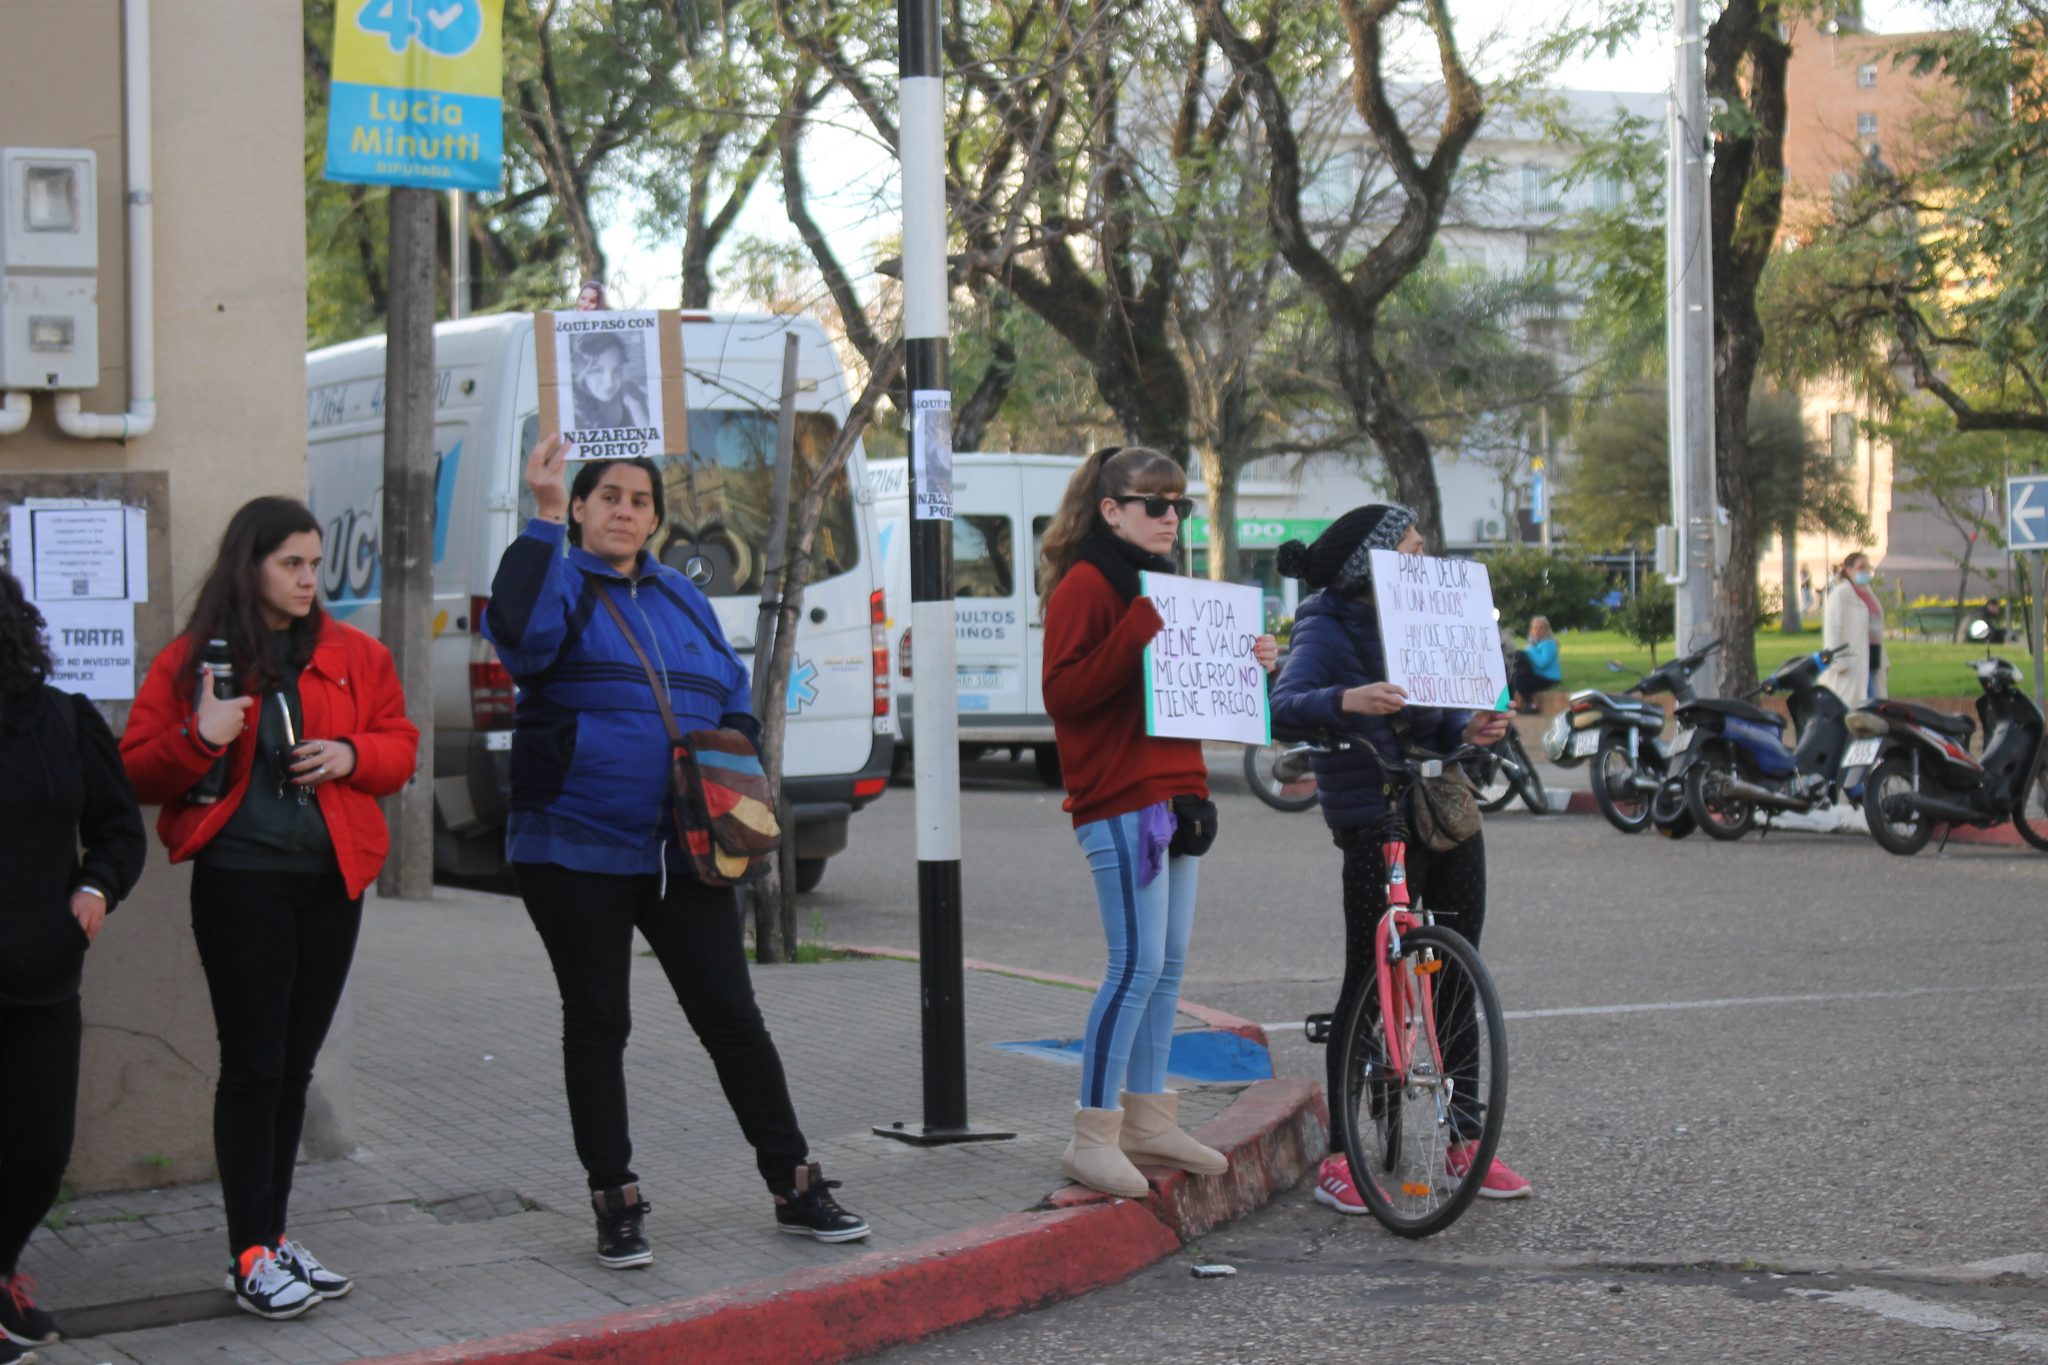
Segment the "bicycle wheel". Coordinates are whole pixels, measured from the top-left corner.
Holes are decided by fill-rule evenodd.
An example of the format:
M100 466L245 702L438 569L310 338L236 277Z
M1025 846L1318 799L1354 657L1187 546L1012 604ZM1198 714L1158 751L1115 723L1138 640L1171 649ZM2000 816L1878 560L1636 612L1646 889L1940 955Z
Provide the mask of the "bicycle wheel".
M1549 810L1545 791L1539 774L1516 733L1511 729L1503 743L1511 749L1516 770L1513 775L1515 789L1532 813L1547 814Z
M1332 1119L1339 1127L1354 1183L1368 1209L1388 1231L1418 1239L1446 1228L1471 1205L1490 1166L1504 1125L1507 1079L1505 1028L1496 988L1475 947L1445 926L1426 926L1403 936L1401 958L1389 967L1409 989L1395 993L1408 1003L1393 1025L1410 1057L1406 1076L1392 1074L1376 985L1372 980L1332 1045L1342 1045L1343 1094L1336 1098ZM1449 1162L1453 1145L1477 1144L1453 1175Z
M1640 833L1651 824L1652 804L1649 795L1635 784L1637 770L1620 735L1609 733L1601 738L1590 777L1591 790L1598 808L1611 826L1626 833ZM1644 754L1645 771L1659 771L1650 766L1654 759L1654 752Z
M2038 850L2048 851L2048 746L2044 746L2042 755L2037 757L2034 769L2015 805L2013 816L2014 825L2024 840Z
M1244 776L1254 795L1273 808L1284 811L1297 812L1312 808L1316 803L1317 786L1313 774L1305 774L1293 781L1283 781L1275 771L1275 764L1286 754L1285 745L1270 744L1265 746L1247 747L1244 754Z
M1496 813L1509 805L1516 795L1516 787L1508 764L1490 750L1482 750L1479 755L1468 761L1468 771L1477 790L1477 800L1482 813Z

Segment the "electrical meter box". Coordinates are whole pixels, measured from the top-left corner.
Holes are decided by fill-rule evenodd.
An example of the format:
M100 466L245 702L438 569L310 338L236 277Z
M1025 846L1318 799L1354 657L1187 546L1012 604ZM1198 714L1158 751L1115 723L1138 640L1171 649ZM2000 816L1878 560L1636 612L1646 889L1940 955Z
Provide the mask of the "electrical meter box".
M0 389L81 390L97 387L100 381L97 285L98 261L96 158L91 150L0 148Z

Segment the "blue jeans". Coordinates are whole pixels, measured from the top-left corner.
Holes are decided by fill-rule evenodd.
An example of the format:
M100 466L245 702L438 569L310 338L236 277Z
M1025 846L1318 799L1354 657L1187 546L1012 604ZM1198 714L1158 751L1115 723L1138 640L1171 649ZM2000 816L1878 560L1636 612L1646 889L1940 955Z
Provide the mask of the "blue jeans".
M1108 948L1107 970L1089 1013L1082 1055L1081 1105L1088 1108L1119 1109L1118 1090L1147 1094L1163 1092L1197 889L1199 858L1170 857L1149 885L1139 886L1139 812L1078 826L1076 833L1093 875Z

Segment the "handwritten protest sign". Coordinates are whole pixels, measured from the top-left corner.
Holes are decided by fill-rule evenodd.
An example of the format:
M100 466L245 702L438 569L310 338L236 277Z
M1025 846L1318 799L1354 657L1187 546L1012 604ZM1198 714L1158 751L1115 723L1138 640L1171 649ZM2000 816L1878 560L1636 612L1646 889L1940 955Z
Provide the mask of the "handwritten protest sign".
M535 313L536 363L542 431L559 431L572 442L571 460L613 459L686 454L688 442L680 313L673 311L574 311Z
M1507 710L1510 696L1487 569L1474 561L1397 554L1389 550L1374 550L1371 567L1389 681L1405 689L1411 704L1470 710Z
M1256 642L1263 633L1263 598L1259 588L1145 571L1142 589L1163 618L1164 626L1143 653L1148 735L1264 745L1271 740L1265 671L1255 655Z

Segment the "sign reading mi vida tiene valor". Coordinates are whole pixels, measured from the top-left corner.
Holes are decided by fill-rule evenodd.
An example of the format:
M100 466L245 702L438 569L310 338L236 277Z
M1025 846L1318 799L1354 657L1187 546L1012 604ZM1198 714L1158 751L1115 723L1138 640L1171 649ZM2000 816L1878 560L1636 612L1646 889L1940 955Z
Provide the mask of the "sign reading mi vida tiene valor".
M1255 655L1256 642L1263 632L1263 598L1256 587L1149 572L1141 574L1143 588L1165 625L1145 649L1143 663L1148 734L1160 737L1229 741L1261 745L1271 741L1265 670Z
M337 0L325 173L328 180L445 190L494 191L500 186L503 155L502 77L502 0Z
M1486 566L1472 561L1400 554L1390 550L1374 550L1371 556L1371 570L1389 681L1405 689L1410 704L1469 710L1507 710L1510 694Z

